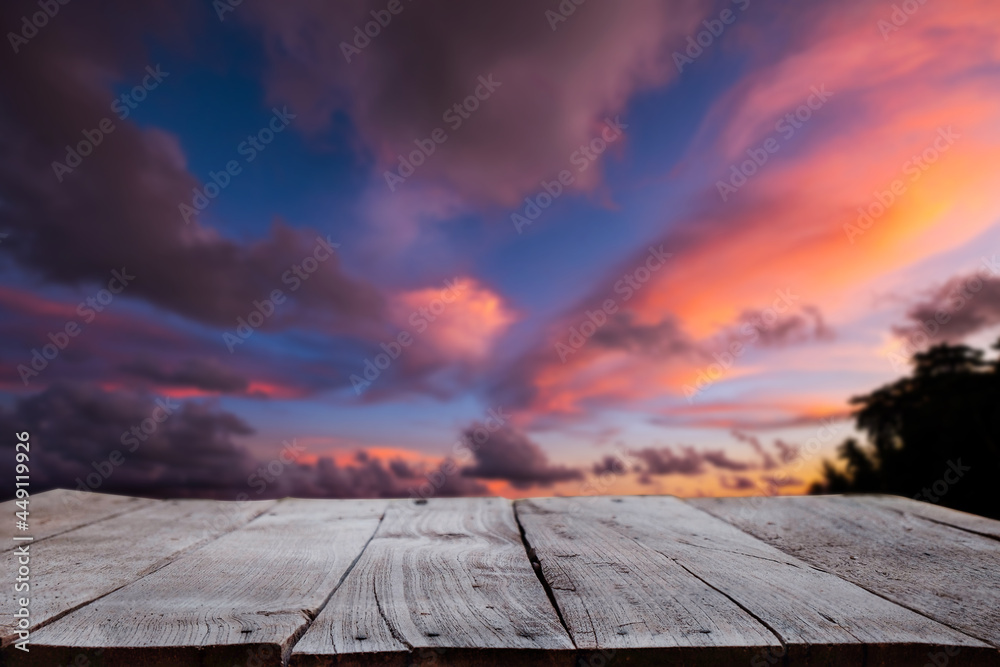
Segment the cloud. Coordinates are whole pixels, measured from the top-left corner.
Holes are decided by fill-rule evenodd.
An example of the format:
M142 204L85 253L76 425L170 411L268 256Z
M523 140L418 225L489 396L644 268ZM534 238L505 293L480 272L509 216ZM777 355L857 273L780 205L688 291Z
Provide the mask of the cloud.
M445 282L444 288L426 288L402 292L393 296L389 318L399 327L410 331L422 341L421 348L457 360L479 361L490 351L494 342L516 318L500 295L469 277L457 277Z
M665 197L661 236L645 240L622 266L638 266L650 244L662 244L674 257L622 309L619 321L628 322L634 336L608 329L609 347L594 340L563 363L551 353L555 341L565 337L566 327L553 326L551 338L494 384L508 397L521 400L522 413L584 417L596 409L679 398L707 363L678 355L650 358L648 344L665 336L669 345L689 341L711 353L710 341L727 341L743 316L759 315L783 292L799 297L771 328L759 328L755 356L767 356L766 372L780 372L784 346L831 340L835 321L855 321L874 284L940 253L961 248L986 232L1000 216L991 176L1000 157L1000 95L989 85L1000 63L1000 25L996 3L978 0L960 8L928 3L886 41L875 26L889 15L885 6L857 1L754 15L750 12L732 35L745 69L731 87L713 100L683 157L662 178L669 192L684 192L682 214ZM781 148L726 202L716 186L772 136ZM850 237L844 230L896 179L905 180L906 192L859 237ZM813 87L824 86L833 96L789 137L775 125L807 100ZM936 163L912 181L912 159L932 147L950 127L959 137ZM956 317L955 332L983 326L994 317L987 298ZM583 306L590 309L607 297L609 279L599 277ZM744 424L774 419L774 414L741 415ZM788 40L772 40L775 25L784 25ZM738 359L736 372L753 370ZM663 322L677 323L670 333L661 328Z
M732 430L731 434L736 440L749 444L761 458L761 464L765 470L770 470L778 467L778 464L772 455L766 451L764 447L756 436L746 434L737 430Z
M703 455L705 460L716 468L734 471L743 471L755 468L752 464L745 462L733 460L722 450L707 451Z
M670 446L657 448L649 447L629 452L642 461L643 465L639 467L639 472L644 476L677 474L687 476L701 475L706 472L706 463L717 469L737 472L755 469L757 466L750 463L731 459L723 450L709 450L702 453L690 446L681 446L678 453Z
M207 225L212 208L187 224L178 208L203 184L189 170L178 138L161 130L118 119L111 106L114 88L145 74L136 64L150 62L145 43L175 37L194 6L155 2L139 7L114 0L106 11L129 19L128 31L114 31L116 24L81 9L80 22L54 21L31 43L32 53L0 71L0 85L19 93L0 100L0 135L17 138L0 151L0 198L5 232L9 230L0 251L14 260L17 277L44 287L70 288L93 294L117 271L134 276L119 298L126 302L144 301L198 323L230 332L277 288L290 300L264 319L261 331L321 332L328 340L340 335L344 349L356 343L373 347L390 337L397 327L388 306L401 307L423 292L418 288L392 295L346 272L329 246L331 239L276 219L267 235L251 240L228 239ZM60 372L73 379L92 378L95 371L110 381L144 379L162 388L292 395L349 384L347 378L355 370L340 359L293 374L272 358L238 363L252 368L207 368L205 362L173 358L156 370L142 358L142 344L160 337L147 317L134 340L124 341L134 358L113 350L119 373L96 362L102 342L76 342L60 362ZM401 390L422 389L439 370L461 360L481 359L512 319L496 294L477 283L427 339L424 354L413 354L399 366ZM51 165L106 116L115 126L73 172L58 178ZM288 273L307 258L325 257L306 281ZM25 350L43 343L47 330L24 331ZM6 4L0 12L5 24L18 24L21 10ZM465 386L469 373L450 376L449 392ZM61 364L75 355L94 363L69 367ZM166 69L162 94L178 79ZM384 380L378 390L389 392L393 380ZM4 371L3 382L20 380ZM101 314L109 330L115 319Z
M796 486L802 486L805 482L799 478L784 476L764 476L760 479L772 488L780 488Z
M0 86L19 93L0 99L0 135L14 138L0 154L0 195L8 236L0 248L31 274L49 283L68 285L103 285L115 269L136 276L123 293L205 324L232 328L274 289L285 288L282 275L314 253L318 234L276 221L267 237L251 242L228 240L196 220L186 224L178 205L190 203L200 180L188 171L185 154L176 137L156 128L144 128L112 112L113 86L141 79L147 58L143 39L172 38L184 21L188 5L160 2L144 3L141 9L115 0L100 13L76 12L78 20L53 20L14 65L0 66ZM264 329L317 320L342 331L353 331L379 316L383 298L373 286L345 275L335 253L289 297L311 312L308 319L292 305L264 323ZM66 145L75 146L106 117L113 127L71 173L54 174L53 161L65 161ZM19 23L18 9L10 3L0 15L5 26ZM181 85L168 70L159 87ZM115 30L122 16L130 21L127 29ZM116 21L105 21L106 15L116 15ZM8 51L1 58L18 57Z
M460 496L477 496L489 493L489 488L473 478L460 474L455 474L458 469L458 465L453 458L446 458L438 465L430 466L422 462L417 464L399 459L390 460L389 469L398 479L406 483L406 495L411 495L412 490L422 497L439 496L455 497Z
M808 305L784 314L747 309L740 312L733 321L721 324L697 339L681 325L680 319L671 313L643 315L637 310L624 310L610 317L579 347L566 332L580 323L578 313L599 302L600 290L596 290L582 304L570 309L549 328L548 339L502 370L502 376L490 387L495 399L537 414L585 415L583 408L625 405L650 397L681 393L682 387L693 383L698 373L728 355L737 364L748 349L757 346L766 352L834 338L818 307ZM741 345L735 359L728 352L736 342Z
M32 483L38 489L71 488L150 497L193 497L235 499L243 494L252 499L290 496L339 498L406 497L433 470L427 462L384 461L359 450L352 462L339 466L330 456L322 456L311 463L300 462L293 446L287 455L278 447L274 459L258 459L237 441L254 433L254 429L239 417L213 408L211 403L175 401L127 391L105 391L92 385L58 382L41 392L18 400L11 410L0 408L0 429L7 433L29 432L32 445ZM481 495L487 489L473 480L453 475L435 492L439 495Z
M777 439L773 442L779 453L779 458L782 463L789 463L797 458L801 450L801 445L787 443L781 439Z
M405 290L391 293L386 311L386 333L360 345L356 361L351 361L346 374L355 379L365 401L383 401L404 394L420 393L441 398L448 398L466 392L477 383L493 361L493 355L504 334L517 317L500 294L467 275L445 280L443 286ZM373 366L377 361L383 370L372 380ZM391 357L391 364L386 365L386 356Z
M676 454L670 446L659 448L646 448L630 452L645 464L641 471L644 475L667 475L671 474L690 475L698 475L704 472L705 458L692 447L680 447L680 454Z
M312 349L304 342L296 349L307 358L263 349L252 355L228 355L219 333L210 333L173 321L159 321L133 308L134 304L114 302L100 313L82 318L76 307L84 295L53 297L12 288L0 287L0 374L0 386L13 391L35 390L47 383L63 380L94 383L105 388L124 386L148 389L161 395L183 397L212 393L265 397L301 396L348 384L343 370L326 365L319 367L309 357ZM27 373L28 385L23 383L21 366L30 370L32 351L51 343L49 335L64 332L67 322L75 322L79 328L78 335L64 342L64 348L36 377Z
M751 430L772 430L794 428L806 426L825 426L831 423L851 419L853 414L851 410L835 402L817 404L804 401L745 400L738 402L725 401L679 406L663 410L661 414L649 419L649 423L664 427L709 428L744 431Z
M211 496L246 485L246 480L253 470L253 459L233 438L251 434L254 430L238 417L194 403L157 402L153 397L127 393L105 392L95 387L80 384L56 383L42 392L19 400L11 411L0 411L0 421L5 432L29 431L33 445L33 481L41 488L77 488L81 480L98 479L97 488L103 491L146 496ZM141 431L144 420L157 427L150 433ZM154 415L165 419L160 423L152 422ZM134 426L140 429L138 437L130 432Z
M626 462L619 456L606 455L593 465L591 469L593 475L598 476L607 474L622 475L628 472Z
M372 20L370 12L384 10L385 3L371 0L347 6L298 0L277 6L266 3L246 5L239 15L261 33L269 51L268 92L272 102L295 106L303 129L318 131L329 125L337 111L346 111L373 154L377 173L397 165L397 156L415 150L415 141L429 137L435 128L442 128L449 136L416 172L416 179L444 183L468 199L511 205L568 166L571 154L599 134L603 118L620 113L635 92L666 83L677 74L667 47L680 44L702 14L704 4L690 0L637 0L624 4L594 1L578 8L568 21L552 29L541 6L529 0L518 0L500 5L437 3L409 4L348 63L342 45L355 39L354 28ZM491 78L500 85L458 126L442 115L475 92L481 77ZM574 187L591 190L599 181L599 171L595 167L580 175Z
M548 487L555 483L584 479L582 470L551 464L541 447L526 436L509 426L505 426L491 433L489 439L479 446L472 437L478 428L487 428L477 421L463 431L463 436L469 443L474 452L475 463L462 469L462 474L472 478L508 481L515 489L526 489L535 486Z
M1000 277L982 277L981 272L952 278L912 305L906 312L907 323L893 327L893 333L900 337L909 338L918 334L929 335L933 338L951 342L958 342L976 333L1000 325Z
M626 311L609 316L608 322L594 333L592 337L594 344L610 350L618 350L661 357L668 357L678 355L690 355L701 351L693 341L685 334L676 318L668 317L660 322L649 324L638 323L634 314Z
M106 388L128 386L180 398L209 394L226 394L265 398L295 398L351 386L350 375L365 373L364 362L386 352L381 343L393 343L404 328L411 336L411 343L365 393L364 400L384 400L403 393L420 392L445 397L462 392L474 383L511 315L500 296L471 279L462 278L466 290L451 304L434 303L442 290L432 289L408 291L394 303L399 316L387 321L383 334L371 333L371 340L348 337L281 334L281 349L247 340L254 352L229 354L221 334L170 319L158 321L134 303L116 301L89 321L78 314L75 307L83 296L70 297L57 289L58 298L12 288L0 287L0 385L19 392L25 388L17 367L30 367L32 351L50 343L49 332L61 332L68 321L76 322L82 330L38 376L29 377L29 390L57 380L92 381ZM428 294L428 300L415 302L412 310L402 306L416 294ZM331 355L331 339L339 346Z
M125 364L120 367L123 372L151 381L163 386L190 388L227 393L240 393L246 390L249 384L248 380L225 367L215 359L194 358L186 360L169 370L149 359L141 359Z
M436 469L423 462L415 464L397 458L387 463L360 450L355 455L352 464L338 465L331 457L320 457L315 464L293 466L276 480L275 488L266 490L269 496L326 497L347 498L408 497L424 483L431 472ZM443 481L439 486L435 486L435 496L444 497L483 495L488 492L487 488L473 480L464 478L459 475L442 475Z
M719 479L720 484L723 488L731 490L742 491L753 489L757 486L751 479L743 476L736 476L732 477L720 476Z
M828 341L834 337L832 330L827 326L817 306L806 305L802 307L800 312L778 317L770 322L763 311L747 310L740 315L740 321L752 325L757 333L757 344L766 347L783 347L805 343L813 340ZM731 335L732 340L740 340L741 335L734 331Z

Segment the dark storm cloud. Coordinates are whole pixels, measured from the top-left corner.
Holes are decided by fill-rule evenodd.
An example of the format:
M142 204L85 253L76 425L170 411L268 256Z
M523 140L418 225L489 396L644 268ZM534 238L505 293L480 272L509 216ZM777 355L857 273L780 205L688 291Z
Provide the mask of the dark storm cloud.
M462 474L471 478L508 481L514 488L525 489L535 486L547 487L555 483L583 479L584 475L581 470L552 464L539 445L508 425L491 432L489 437L483 444L469 445L475 456L475 463L462 469ZM476 422L463 431L463 437L470 443L476 442L473 438L476 430L487 427L483 424Z
M704 472L705 459L692 447L681 447L678 455L673 448L668 446L660 448L646 448L630 452L643 462L642 472L646 475L667 475L671 474L692 475L698 475Z
M706 464L718 469L737 472L754 469L756 465L731 459L723 450L710 450L702 452L690 446L680 446L677 451L672 447L666 446L658 448L649 447L629 452L642 462L639 471L643 476L676 474L688 476L700 475L706 471Z
M126 393L109 393L89 385L57 383L41 393L19 400L12 411L0 411L0 428L9 433L27 431L32 439L33 482L40 487L76 488L91 478L89 487L111 492L139 495L195 496L216 495L226 489L239 487L252 472L254 462L247 452L234 442L234 437L252 434L252 429L236 416L192 403L180 404L173 401ZM130 433L134 426L139 429L138 435ZM142 425L148 418L147 429L143 432Z
M168 369L149 359L141 359L122 365L121 370L125 373L152 381L162 386L167 386L191 388L228 393L237 393L245 391L249 383L247 379L233 372L214 359L196 359L184 360L174 368Z
M774 320L769 322L765 311L749 310L743 312L739 319L745 325L752 325L758 334L757 343L765 347L783 347L805 343L813 340L828 341L834 337L833 331L827 326L818 308L810 305L804 305L800 312L778 317ZM734 332L731 337L735 340L746 340Z
M370 456L365 451L358 451L352 463L339 465L328 457L322 457L313 465L300 464L291 466L277 478L273 487L267 489L267 495L272 496L355 498L389 498L413 496L432 472L425 464L411 464L398 459L387 462ZM439 486L435 487L435 495L443 497L483 495L487 490L483 485L459 475L446 476Z
M254 304L278 287L291 291L281 276L314 252L320 235L275 222L269 236L253 243L228 240L194 221L186 224L178 205L190 202L200 181L187 170L185 153L174 137L155 128L142 128L113 110L112 86L150 80L144 67L159 71L156 95L170 95L171 75L168 67L157 70L143 44L146 37L174 40L191 19L185 3L129 3L113 0L96 12L82 5L70 5L17 55L6 49L1 56L0 86L15 93L0 98L0 194L2 222L9 234L0 248L26 270L48 282L70 285L106 283L111 270L126 270L136 277L126 290L126 297L140 298L194 320L216 326L235 327L237 317L246 316ZM334 253L293 295L298 303L313 310L312 317L345 331L354 328L354 321L376 319L382 307L382 296L371 286L345 276ZM66 161L67 148L86 140L89 132L95 146L69 174L54 168L53 163ZM0 11L2 25L16 25L27 5L7 2ZM300 317L293 305L263 325L270 328ZM128 18L128 30L120 30L120 16ZM96 132L103 120L110 131ZM262 125L270 113L262 110Z
M713 450L704 452L704 459L715 467L721 469L733 471L743 471L752 469L756 466L750 463L734 460L730 458L723 450Z
M693 353L705 354L682 330L676 318L669 318L655 324L642 324L635 322L634 314L626 311L609 316L607 323L596 331L591 338L595 344L605 348L659 356L689 355Z
M892 328L896 335L906 337L922 334L942 341L957 342L969 336L1000 324L1000 275L983 270L976 273L952 278L920 300L913 304L906 312L907 323Z
M346 374L332 364L317 365L310 357L313 349L303 342L295 350L303 355L280 355L266 348L253 354L229 355L219 337L168 321L153 320L116 302L100 313L82 318L76 307L82 296L58 300L11 288L0 288L0 384L12 388L35 390L57 380L86 381L103 385L126 385L173 393L176 389L259 396L300 396L347 384ZM36 374L39 359L34 352L53 342L53 336L65 347ZM75 337L58 340L70 321L80 328Z
M725 489L741 491L752 489L756 487L756 484L749 478L742 476L737 476L730 478L720 475L719 480L720 485Z
M252 499L290 496L344 498L381 497L407 497L429 472L428 466L407 464L399 460L385 462L360 451L349 464L339 465L329 457L321 457L314 463L301 463L296 460L301 451L294 441L276 449L274 458L257 458L235 441L254 432L242 419L204 403L177 401L129 392L108 392L89 384L57 383L40 393L18 400L11 410L0 408L0 431L10 434L27 431L32 442L32 484L35 489L70 488L149 497L194 497L234 499L243 494ZM436 490L438 496L483 494L487 489L473 480L454 475ZM4 448L13 448L13 438L6 438ZM13 465L13 455L7 457L6 470Z
M609 474L621 475L628 472L625 461L619 456L615 456L607 455L593 465L591 471L596 476Z
M414 140L427 138L436 127L445 131L449 138L419 170L416 177L441 180L468 197L511 205L568 165L571 154L599 134L604 118L621 112L633 92L666 82L678 74L667 47L680 45L705 8L693 0L637 0L627 3L591 0L553 29L543 6L531 0L516 0L504 3L402 2L402 9L370 40L355 35L387 5L378 0L349 3L320 3L298 0L279 4L254 2L241 8L240 17L262 33L272 61L268 81L272 102L291 105L300 111L300 124L307 129L324 129L338 110L346 110L373 152L379 171L397 166L397 155L415 150ZM475 93L481 76L500 85L466 117L445 118L445 112ZM600 176L597 167L580 176L580 187L594 187Z
M438 496L474 496L488 494L488 488L473 478L457 474L459 464L453 459L447 458L438 465L432 466L408 462L401 459L395 459L389 462L388 468L402 484L406 484L406 493L398 494L413 496L414 492L421 497Z

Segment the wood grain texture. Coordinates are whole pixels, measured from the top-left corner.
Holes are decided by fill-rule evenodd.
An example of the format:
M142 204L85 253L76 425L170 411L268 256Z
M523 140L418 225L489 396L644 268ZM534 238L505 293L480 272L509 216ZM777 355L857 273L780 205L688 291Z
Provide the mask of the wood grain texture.
M165 567L86 606L41 629L33 638L31 660L22 664L56 664L73 660L81 648L92 665L138 664L160 666L187 664L223 665L244 664L279 664L296 638L324 604L374 532L387 503L383 501L284 500L248 524L180 557ZM9 665L24 659L8 651Z
M749 662L759 652L781 653L781 642L768 628L730 599L691 573L674 559L624 533L602 506L584 501L560 498L517 501L517 516L576 645L583 650L609 649L626 656L638 649L661 649L654 653L662 660L688 662L700 657L720 662Z
M469 498L465 499L432 499L422 504L404 500L390 507L377 533L352 572L293 650L291 665L406 664L437 661L451 665L571 664L574 649L529 561L509 501L497 498Z
M861 497L829 497L779 497L754 500L752 513L745 510L749 500L734 498L697 500L694 504L810 564L861 586L886 598L1000 648L1000 543L993 539L927 520L913 514L899 512Z
M757 627L746 622L755 618L780 638L785 648L771 651L766 648L755 653L753 662L780 657L785 651L795 664L861 664L865 659L871 664L892 664L921 660L929 650L938 647L960 648L965 660L995 652L987 645L870 593L835 576L820 571L673 497L625 497L621 498L553 498L519 503L519 509L529 505L548 512L549 520L557 523L548 534L562 537L559 563L552 563L554 586L594 592L593 596L581 600L580 607L590 611L589 621L606 637L617 621L620 607L644 604L636 592L647 572L633 578L617 596L607 594L607 571L574 570L576 558L569 557L580 537L600 525L662 555L726 597L745 611L745 615L720 631L734 636ZM722 645L764 646L756 632L734 642L729 640ZM620 566L618 548L606 550L605 560ZM547 578L545 559L539 554ZM595 552L601 547L597 541L592 548Z
M951 509L935 504L889 495L865 495L863 501L869 504L917 516L941 524L1000 540L1000 521L972 514Z
M4 538L1 551L15 549L17 545L11 538L16 535L30 535L37 542L79 527L154 505L159 501L122 496L58 489L30 496L28 505L30 529L25 532L17 531L14 526L13 517L15 511L20 511L13 500L0 503L0 513L12 520L4 522Z
M29 548L31 571L30 603L32 630L36 630L82 605L101 597L162 567L189 548L221 534L225 530L215 530L206 534L190 528L223 510L233 515L229 530L235 529L273 506L276 500L241 504L193 500L158 502L142 509L62 533ZM15 619L5 615L0 621L0 645L6 646L17 638ZM6 572L16 572L18 554L6 551L2 556Z
M427 501L284 500L259 505L210 501L153 501L65 491L32 498L32 519L39 518L31 550L33 627L30 653L0 648L0 665L168 666L405 665L503 666L702 665L1000 665L1000 545L996 522L905 499L881 496L679 500L667 497L555 498L519 501L516 507L504 499L434 499ZM0 618L0 637L10 638L11 622ZM13 572L15 553L0 554Z

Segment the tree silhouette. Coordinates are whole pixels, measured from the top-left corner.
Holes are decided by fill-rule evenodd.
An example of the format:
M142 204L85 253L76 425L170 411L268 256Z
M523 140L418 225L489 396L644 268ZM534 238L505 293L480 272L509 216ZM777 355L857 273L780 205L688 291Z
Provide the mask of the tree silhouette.
M857 428L867 434L869 442L865 446L850 438L837 449L838 463L824 460L823 481L813 485L810 493L875 492L897 494L1000 519L1000 494L994 486L1000 482L1000 357L991 362L984 360L984 352L964 345L939 344L913 356L913 373L866 395L852 398L851 404L860 406L855 413ZM992 349L1000 350L1000 340Z

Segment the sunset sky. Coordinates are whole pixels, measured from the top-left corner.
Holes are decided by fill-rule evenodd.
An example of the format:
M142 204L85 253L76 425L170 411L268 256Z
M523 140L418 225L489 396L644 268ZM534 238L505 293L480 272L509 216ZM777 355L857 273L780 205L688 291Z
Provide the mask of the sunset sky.
M961 340L984 348L996 340L1000 321L1000 6L993 0L782 2L775 0L662 0L472 3L390 0L347 2L68 2L48 17L38 3L15 0L0 7L5 43L0 51L0 423L4 432L28 430L39 444L34 483L142 495L353 496L491 494L526 496L593 493L746 494L803 492L852 427L847 400L905 374L910 351L934 342Z

